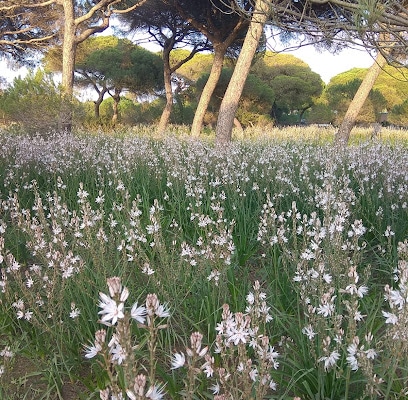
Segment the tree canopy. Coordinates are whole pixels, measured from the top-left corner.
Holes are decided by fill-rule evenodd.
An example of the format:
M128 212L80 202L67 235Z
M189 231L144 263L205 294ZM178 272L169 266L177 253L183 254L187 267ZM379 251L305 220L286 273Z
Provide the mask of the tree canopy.
M398 125L403 124L407 122L407 118L402 116L408 94L408 82L405 77L408 72L406 68L396 68L392 66L386 66L379 75L363 108L356 122L365 123L379 121L382 112L386 111L388 115L388 122ZM332 78L326 88L324 95L332 109L336 110L338 113L337 119L341 119L364 77L368 70L360 68L354 68Z
M297 115L297 122L301 122L304 112L312 106L323 91L323 82L320 75L312 71L308 65L301 60L289 54L266 52L263 58L259 58L251 68L251 72L264 81L274 92L276 96L272 111L272 116L280 122L285 122L285 116L293 115Z
M48 1L41 2L29 0L15 0L12 2L7 2L7 4L0 4L0 58L5 57L21 64L32 64L35 53L46 48L57 39L56 30L57 28L55 23L56 13L55 9L49 7ZM43 12L46 8L46 12L43 14L42 18L38 18L38 14Z
M81 46L93 35L102 32L109 26L113 15L120 16L124 32L143 31L162 46L163 77L166 95L166 107L162 115L164 121L168 118L174 101L172 92L181 90L174 73L199 50L210 49L214 54L211 69L197 105L191 131L196 134L200 131L204 115L225 63L225 56L235 59L234 70L220 106L217 134L224 138L221 142L230 141L232 124L248 74L254 74L264 81L275 94L274 111L276 116L285 114L302 116L307 109L315 104L322 87L321 80L305 65L279 62L279 66L271 64L269 71L266 59L260 63L253 58L258 48L264 49L265 27L271 26L289 36L302 34L313 44L336 48L351 44L358 45L377 51L390 63L402 65L406 62L408 10L406 1L386 0L298 0L294 1L250 0L241 1L211 0L105 0L93 2L77 0L15 0L0 4L0 55L22 62L29 60L28 55L57 43L62 47L59 55L62 73L62 87L67 101L61 102L61 119L69 128L73 82L75 65L79 66ZM137 80L126 80L123 75L133 50L126 49L124 56L118 48L101 48L89 53L88 65L81 69L84 80L91 62L101 76L111 76L115 81L115 97L119 87L140 86ZM400 116L406 105L397 98L406 95L393 90L385 91L385 83L383 89L375 88L369 98L377 108L385 102L388 109L396 109ZM181 70L187 79L197 79L199 70L186 72L186 66ZM171 54L175 49L181 49L185 45L190 47L190 53ZM141 66L139 72L150 74L152 69ZM144 65L148 64L141 52L137 59ZM103 84L99 94L110 89ZM202 69L207 67L204 55ZM341 90L349 90L346 84ZM150 80L147 75L144 83Z

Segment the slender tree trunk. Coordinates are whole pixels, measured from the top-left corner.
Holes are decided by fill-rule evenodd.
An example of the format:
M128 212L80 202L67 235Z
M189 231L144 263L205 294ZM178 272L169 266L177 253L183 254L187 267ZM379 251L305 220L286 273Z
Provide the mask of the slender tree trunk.
M164 81L166 98L166 104L163 110L160 120L158 128L158 134L160 135L164 134L165 130L168 125L173 106L173 94L171 81L172 73L170 65L170 49L165 49L163 52L164 77Z
M62 0L62 3L64 15L64 30L62 56L62 85L64 98L63 99L59 125L62 130L70 132L72 128L72 120L73 114L72 103L73 95L74 73L75 65L76 43L76 31L74 9L74 4L72 0Z
M117 122L119 113L118 108L120 100L120 95L121 89L116 89L115 87L115 92L113 96L112 97L114 101L113 102L113 107L112 126L115 126Z
M94 109L95 117L99 122L100 116L100 106L103 101L104 97L105 94L108 90L106 86L103 87L102 90L98 90L97 86L95 84L94 86L97 90L98 95L98 99L94 101Z
M255 6L248 32L247 32L242 49L238 58L237 63L221 104L218 116L216 131L216 145L222 145L231 142L233 124L238 105L251 65L254 56L266 22L268 17L271 5L270 1L264 0L256 0Z
M299 121L298 119L299 124L302 124L303 117L306 111L310 108L312 107L309 105L305 107L304 107L299 114Z
M99 121L100 119L100 106L102 102L102 98L101 100L100 97L98 99L94 101L94 109L95 119Z
M368 71L349 106L347 111L339 128L335 135L335 144L346 145L349 139L351 131L355 124L355 122L378 76L387 63L387 61L383 55L379 52L373 64Z
M198 137L200 135L203 124L205 114L207 110L213 93L221 75L224 60L227 48L226 44L219 44L214 46L214 59L210 73L210 75L205 85L201 94L200 98L194 117L192 125L191 132L192 136Z

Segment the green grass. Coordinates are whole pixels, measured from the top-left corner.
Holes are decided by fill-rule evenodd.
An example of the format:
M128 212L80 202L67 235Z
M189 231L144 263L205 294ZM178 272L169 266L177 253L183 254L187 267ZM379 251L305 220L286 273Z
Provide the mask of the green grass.
M25 379L20 366L27 360L26 380L33 375L25 395L34 398L62 398L69 385L80 387L71 398L98 398L98 391L108 387L124 392L134 386L129 377L149 370L148 384L166 384L167 398L212 398L210 387L219 379L221 365L233 372L234 378L247 383L245 387L221 385L221 393L238 398L321 399L404 398L408 380L406 357L406 304L384 300L384 286L391 285L395 295L405 289L407 248L397 244L408 239L407 189L408 164L406 132L383 130L380 139L369 140L370 131L354 132L350 146L341 152L331 144L332 131L310 127L281 129L261 134L247 131L247 137L236 139L230 147L217 150L210 141L193 140L180 134L154 140L146 132L105 136L100 135L52 136L46 139L0 133L0 216L1 320L0 352L7 344L14 349L14 364L2 356L0 364L5 366L2 398L7 399L18 385L21 399L24 391L16 379ZM106 365L109 359L84 358L84 346L92 342L96 331L105 327L98 320L99 292L107 293L106 279L117 275L129 290L126 312L136 300L140 305L151 292L170 308L171 314L157 331L119 321L117 326L105 328L108 336L116 332L134 350L133 365ZM246 342L214 354L223 304L228 303L232 312L249 313L247 295L260 280L273 321L259 328L279 353L279 368L268 371L278 384L277 390L264 390L259 377L252 380L236 366L245 359L260 369L264 359ZM197 330L204 335L203 342L214 357L214 376L209 377L198 370L192 382L188 362L183 369L171 370L171 355L190 346L190 335ZM350 345L357 340L358 372L350 369ZM386 324L383 310L398 315L398 324ZM316 334L310 341L301 330L310 325ZM338 352L336 363L324 365L325 358ZM362 294L349 288L367 286L368 292ZM369 348L377 351L375 358L367 358ZM319 313L323 305L330 308L329 314ZM209 361L198 355L199 367ZM76 308L81 313L73 319L70 315ZM393 278L399 267L398 281Z

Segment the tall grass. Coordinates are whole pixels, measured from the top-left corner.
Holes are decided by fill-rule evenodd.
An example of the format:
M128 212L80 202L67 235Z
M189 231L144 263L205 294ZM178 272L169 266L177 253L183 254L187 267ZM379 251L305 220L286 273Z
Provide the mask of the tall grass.
M330 143L331 130L287 128L255 137L252 132L223 149L215 148L210 141L193 140L179 132L154 140L145 132L137 134L30 137L1 133L0 178L0 308L0 362L1 398L11 399L17 394L34 398L64 398L68 386L80 387L75 398L186 399L235 399L292 398L311 399L406 398L408 385L407 360L408 161L405 132L382 131L383 141L359 133L351 146L341 151Z

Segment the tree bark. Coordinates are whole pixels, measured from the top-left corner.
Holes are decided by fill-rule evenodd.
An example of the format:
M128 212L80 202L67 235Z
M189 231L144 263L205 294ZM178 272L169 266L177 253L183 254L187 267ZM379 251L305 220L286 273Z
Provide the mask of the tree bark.
M163 51L164 80L165 89L166 103L161 116L158 127L158 134L160 135L164 134L165 130L168 125L173 106L173 94L171 81L172 75L172 70L170 64L170 54L171 48L165 48Z
M386 58L379 52L373 64L368 71L349 106L347 111L338 130L335 135L335 144L346 145L349 139L351 131L355 124L355 122L378 76L387 63Z
M216 145L223 145L231 141L233 124L239 102L251 65L254 56L266 22L269 15L271 5L270 1L264 0L256 0L255 6L248 32L247 32L242 49L239 56L232 76L221 104L218 117L216 131Z
M105 87L100 91L98 91L98 97L94 102L94 108L95 118L98 120L96 121L100 121L100 107L104 99L104 97L105 93L109 90Z
M119 89L115 88L115 92L113 96L112 94L113 101L113 105L112 106L113 110L113 114L111 122L112 122L112 126L115 126L118 120L119 112L119 106L121 89Z
M221 75L224 60L226 52L228 47L224 44L219 44L214 46L214 60L211 69L209 77L205 85L201 94L200 98L194 117L191 130L191 135L197 137L200 135L204 120L205 114L207 110L213 93Z
M67 131L71 131L72 123L73 109L72 105L76 49L78 44L84 41L93 34L102 32L108 28L110 19L113 13L125 13L131 11L145 3L148 0L140 0L128 8L123 10L115 10L111 7L123 0L101 0L91 5L87 12L80 16L75 17L75 0L56 0L62 7L62 14L60 18L64 25L63 27L62 74L62 84L64 99L60 114L60 128ZM94 24L93 19L102 10L101 17L96 19L100 21L99 25ZM82 26L82 30L77 28ZM55 0L50 0L51 3Z

